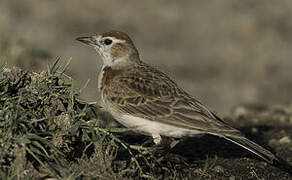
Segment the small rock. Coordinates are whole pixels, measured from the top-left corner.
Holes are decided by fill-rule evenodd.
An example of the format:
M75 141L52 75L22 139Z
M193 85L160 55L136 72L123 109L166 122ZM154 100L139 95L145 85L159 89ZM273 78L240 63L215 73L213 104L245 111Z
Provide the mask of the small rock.
M233 114L235 117L239 117L243 115L247 114L248 111L247 111L245 107L239 106L240 107L236 107L233 112Z
M291 143L291 139L287 136L282 137L280 140L279 138L279 143L284 144L286 144Z
M218 173L224 173L224 168L222 166L218 165L214 167L213 170Z
M279 144L277 140L274 138L270 140L269 141L268 143L270 146L274 146Z
M235 180L235 176L232 176L228 179L231 180Z
M252 129L252 133L258 133L258 128L254 128L254 126Z

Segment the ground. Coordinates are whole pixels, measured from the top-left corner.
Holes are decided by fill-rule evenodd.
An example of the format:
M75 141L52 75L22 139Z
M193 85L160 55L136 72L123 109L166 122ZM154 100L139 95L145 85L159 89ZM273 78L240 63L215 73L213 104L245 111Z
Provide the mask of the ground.
M49 178L66 179L178 179L186 178L191 179L291 179L292 149L292 107L256 105L239 105L233 108L231 115L225 119L243 132L249 138L267 148L283 159L283 163L271 165L245 150L223 139L206 135L201 137L182 139L172 150L168 145L174 140L166 137L161 145L155 146L150 137L137 134L128 129L116 124L113 118L99 106L95 104L89 104L78 99L78 91L72 87L72 79L65 74L66 67L60 67L56 62L46 71L39 73L28 72L17 68L1 68L0 81L1 94L0 98L1 152L0 150L1 167L0 172L2 179L14 178L27 179Z

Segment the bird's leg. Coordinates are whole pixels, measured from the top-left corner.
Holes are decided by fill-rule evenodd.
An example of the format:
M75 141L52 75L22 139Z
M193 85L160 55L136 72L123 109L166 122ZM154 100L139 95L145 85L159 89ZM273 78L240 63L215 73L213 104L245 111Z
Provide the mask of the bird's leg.
M162 143L162 139L160 135L158 134L152 134L153 142L154 142L156 146L160 145L165 147L165 145L166 144ZM177 140L173 140L169 145L169 147L167 144L167 150L168 148L171 149L173 148L181 141Z
M169 145L169 141L166 139L162 139L160 135L158 134L152 134L153 141L155 144L155 149L157 150L168 151L168 150L173 148L179 141L175 141Z
M160 144L162 139L160 135L158 134L152 134L153 142L156 144L154 145L159 145Z

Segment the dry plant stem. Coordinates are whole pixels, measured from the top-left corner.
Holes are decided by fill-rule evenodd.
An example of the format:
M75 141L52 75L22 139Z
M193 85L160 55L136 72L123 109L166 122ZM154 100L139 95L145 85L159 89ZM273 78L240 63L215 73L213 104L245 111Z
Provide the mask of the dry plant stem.
M111 133L109 133L111 132L107 130L102 128L96 127L94 129L99 132L101 132L106 135L110 136L112 138L117 142L122 145L122 147L126 149L133 159L139 170L140 175L141 174L144 174L142 169L138 161L129 147L129 145L128 145L118 138Z

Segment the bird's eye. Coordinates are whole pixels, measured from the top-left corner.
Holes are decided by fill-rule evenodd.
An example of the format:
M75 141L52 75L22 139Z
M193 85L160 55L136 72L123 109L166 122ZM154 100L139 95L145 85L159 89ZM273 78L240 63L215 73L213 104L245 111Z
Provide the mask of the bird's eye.
M112 42L112 40L110 39L105 39L104 42L105 45L110 45Z

